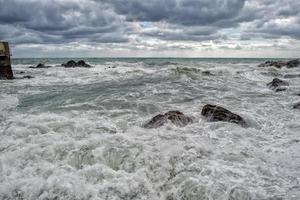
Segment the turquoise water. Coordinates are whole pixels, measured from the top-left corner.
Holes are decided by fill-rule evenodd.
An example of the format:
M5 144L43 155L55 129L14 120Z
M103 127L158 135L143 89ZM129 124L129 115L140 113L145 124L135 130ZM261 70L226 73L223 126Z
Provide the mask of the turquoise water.
M51 59L13 59L13 69L16 77L20 78L25 75L32 75L33 79L18 79L0 82L0 199L150 199L198 199L237 200L262 199L266 200L281 199L295 200L300 198L300 160L299 153L300 111L292 109L292 105L300 100L296 94L300 92L300 78L284 79L291 84L286 92L276 93L265 85L275 77L283 79L283 75L299 73L299 69L258 68L257 65L267 59L225 59L201 58L197 59L169 58L84 58L94 68L64 68L59 65L71 59ZM242 116L251 127L246 128L224 122L212 123L201 117L201 108L208 103L222 106ZM154 116L170 110L179 110L194 119L194 123L182 128L169 124L157 129L145 130L141 126ZM39 63L44 63L52 67L45 69L33 69L28 67Z

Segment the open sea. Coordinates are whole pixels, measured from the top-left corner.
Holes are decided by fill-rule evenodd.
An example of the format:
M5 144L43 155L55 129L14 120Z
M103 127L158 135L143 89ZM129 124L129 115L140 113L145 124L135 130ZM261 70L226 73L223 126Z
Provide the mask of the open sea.
M64 68L59 65L71 59L13 59L13 68L16 78L29 75L35 78L0 81L0 200L7 200L300 200L300 110L293 109L293 104L300 101L300 78L283 79L285 74L300 74L299 68L288 69L260 68L256 66L268 59L232 59L134 58L95 58L83 59L94 68ZM213 104L221 106L242 116L250 124L248 128L225 122L209 122L201 116L201 109L206 104ZM193 124L180 128L170 123L157 129L145 129L141 126L154 116L171 110L178 110L194 119ZM276 77L288 81L290 85L287 91L276 93L265 85ZM53 67L45 69L31 69L39 63L44 63Z

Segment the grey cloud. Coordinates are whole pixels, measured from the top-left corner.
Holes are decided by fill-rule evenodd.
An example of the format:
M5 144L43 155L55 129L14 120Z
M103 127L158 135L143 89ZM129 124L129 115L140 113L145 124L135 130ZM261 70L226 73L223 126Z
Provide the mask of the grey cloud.
M218 33L218 29L215 27L187 27L189 28L172 29L172 28L165 30L155 30L145 31L143 34L144 36L158 38L162 40L171 41L204 41L209 40L226 39L226 36L222 35L223 34Z
M268 39L284 37L288 37L300 40L300 16L299 12L300 8L300 1L294 0L284 0L286 1L278 0L261 0L259 1L255 0L251 0L254 2L259 2L259 7L252 9L252 13L253 13L255 17L251 23L251 25L248 29L243 32L241 38L243 39L248 38L246 39L253 38L263 38Z
M255 41L268 40L273 40L284 37L300 40L300 1L296 0L0 0L0 40L7 40L14 45L29 44L60 44L83 43L91 46L106 45L119 49L111 44L126 46L128 51L137 48L162 49L160 45L173 45L171 49L189 49L190 41L200 42L211 40L217 43L226 45L225 39L237 42L237 37L245 42L249 40ZM142 45L149 40L155 39L153 46Z
M4 30L3 28L2 32L8 32L0 35L0 39L11 40L15 43L62 43L75 41L79 39L87 39L97 37L97 42L127 42L125 31L128 27L110 8L103 4L101 4L88 0L80 0L76 1L72 0L67 0L63 1L59 0L46 1L34 0L27 1L21 0L0 0L0 24L8 26ZM11 28L8 27L14 27L14 31L20 36L14 35L9 35ZM106 36L111 32L114 36Z
M107 3L112 5L117 13L120 14L125 15L128 21L148 21L153 22L164 21L175 24L180 24L192 26L193 25L204 25L217 23L217 22L231 19L236 17L244 6L245 0L176 0L149 0L145 1L137 0L103 0Z

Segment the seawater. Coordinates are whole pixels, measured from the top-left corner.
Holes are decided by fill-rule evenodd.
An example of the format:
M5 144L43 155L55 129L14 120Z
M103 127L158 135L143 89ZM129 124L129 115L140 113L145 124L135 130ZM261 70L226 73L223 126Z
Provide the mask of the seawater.
M73 200L92 200L96 199L121 200L141 199L148 200L261 200L300 200L300 111L292 109L293 104L300 101L300 97L294 94L300 93L300 78L286 79L290 84L287 91L276 93L265 85L275 77L281 78L286 74L298 74L300 69L257 68L257 65L266 59L202 59L146 58L94 58L84 59L94 68L63 68L58 65L71 59L13 59L13 70L17 78L26 75L35 76L31 79L18 79L0 82L0 199L9 200L50 200L54 199ZM251 125L248 129L238 125L224 122L209 122L201 116L201 108L207 103L222 106L240 115ZM169 124L157 129L143 129L142 125L154 116L170 110L178 110L193 118L195 122L182 128ZM41 62L53 67L45 69L32 69L27 67L36 65Z

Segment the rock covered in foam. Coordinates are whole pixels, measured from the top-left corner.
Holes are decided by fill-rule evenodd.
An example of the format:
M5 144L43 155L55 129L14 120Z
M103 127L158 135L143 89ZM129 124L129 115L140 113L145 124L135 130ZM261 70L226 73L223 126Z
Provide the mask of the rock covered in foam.
M86 61L81 60L77 62L73 61L75 60L71 60L66 63L62 64L63 67L70 68L81 67L86 68L90 68L93 67L85 62Z
M271 82L267 84L268 87L272 89L276 92L284 91L287 89L284 87L289 86L289 83L280 79L276 78L274 78Z
M247 124L244 119L240 116L222 107L208 104L204 106L202 110L201 115L205 117L210 121L222 121L234 123L238 124L245 127L247 126Z
M42 68L49 68L52 66L48 66L42 63L40 63L36 66L30 66L29 68L37 69Z
M183 114L182 112L178 111L169 111L168 113L162 114L157 115L150 120L150 121L143 125L143 127L148 129L161 127L169 121L175 125L181 127L183 127L194 121L189 117Z
M298 59L293 59L295 60L285 61L266 61L266 62L259 65L257 66L260 67L273 67L280 68L284 67L291 68L298 67L299 63L300 65L300 60Z
M300 102L299 102L295 104L293 106L294 109L300 109Z
M284 78L299 78L300 76L300 74L288 74L284 75Z

